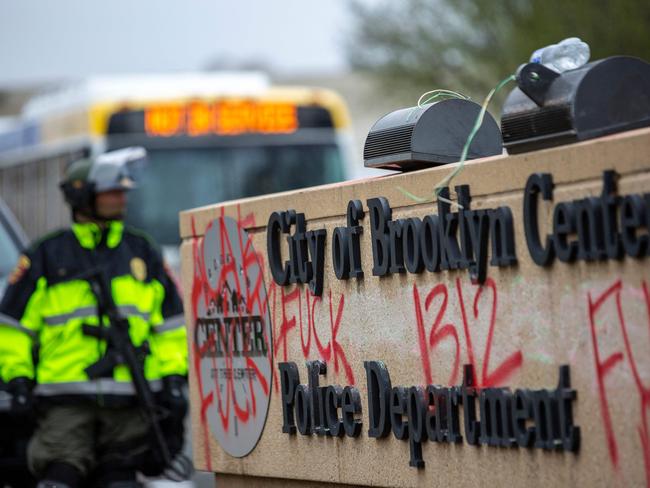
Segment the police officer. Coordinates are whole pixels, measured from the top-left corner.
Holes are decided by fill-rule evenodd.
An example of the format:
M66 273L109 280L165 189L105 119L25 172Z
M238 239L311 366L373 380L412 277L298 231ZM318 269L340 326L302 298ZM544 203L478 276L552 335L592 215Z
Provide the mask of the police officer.
M143 148L128 148L72 163L67 169L61 187L73 217L72 228L52 233L39 241L20 259L0 307L0 375L13 395L12 407L17 413L31 410L36 398L38 425L28 449L29 466L40 481L39 487L73 488L84 485L92 472L97 486L135 486L136 470L149 450L150 431L139 407L128 368L121 363L100 378L90 378L86 369L102 359L110 346L100 334L87 334L89 328L109 326L106 317L101 315L96 297L87 278L89 268L100 267L110 282L113 300L119 312L128 319L129 335L134 346L146 346L149 352L144 359L144 374L163 405L167 407L176 436L174 452L180 450L178 438L187 406L181 387L187 372L187 349L181 302L174 284L165 270L160 253L146 235L124 226L123 220L126 204L126 192L134 186L133 170L146 156Z

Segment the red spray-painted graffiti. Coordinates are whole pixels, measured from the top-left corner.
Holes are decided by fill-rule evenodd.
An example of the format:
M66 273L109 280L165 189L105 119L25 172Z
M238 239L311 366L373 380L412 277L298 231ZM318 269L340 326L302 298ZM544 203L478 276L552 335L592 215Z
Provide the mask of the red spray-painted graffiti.
M627 364L626 372L631 375L638 394L640 405L640 418L636 429L641 442L645 469L646 483L650 488L650 433L648 425L648 409L650 405L650 386L643 383L639 371L638 357L633 354L630 338L630 328L625 316L622 297L623 287L621 280L617 280L603 292L599 294L587 293L588 305L589 323L592 341L601 414L611 463L617 472L620 467L620 455L616 436L610 410L610 402L606 386L606 379L614 370L618 366L623 367ZM623 346L603 357L602 344L599 340L599 316L606 311L607 305L615 307L616 324L620 330ZM650 293L646 281L641 281L641 295L647 314L647 327L650 334ZM612 337L607 337L607 343L612 344Z
M222 209L222 216L207 227L204 237L195 239L193 245L194 276L191 289L193 334L193 362L200 402L200 418L207 462L210 470L210 457L208 437L208 411L214 407L218 414L217 426L211 424L218 438L232 439L233 436L244 440L236 444L232 455L246 455L246 449L252 449L257 441L254 432L263 428L269 401L272 363L268 302L263 279L264 270L261 255L255 253L251 242L246 236L244 228L255 223L252 215L234 221L224 217ZM263 398L263 411L259 411L259 393ZM210 249L206 247L206 238L212 238ZM194 220L192 232L196 235Z
M426 384L433 384L433 375L431 367L431 355L436 353L441 342L445 340L453 340L454 350L452 371L447 383L452 385L457 383L461 356L461 347L457 325L446 317L449 298L449 291L446 284L441 283L434 286L426 295L423 308L420 291L416 285L413 286L413 296L420 353L424 376ZM491 294L491 301L488 309L489 315L489 324L486 343L481 360L481 374L477 379L477 387L491 387L501 385L523 365L523 355L521 350L515 350L494 369L490 372L489 365L494 337L498 300L498 290L494 281L488 278L484 286L476 286L472 309L473 321L478 320L481 314L481 298L487 289ZM477 372L477 359L474 348L461 280L457 277L455 285L456 293L460 310L467 355L467 364L471 364ZM433 304L440 302L428 334L425 323L425 313L433 310Z
M193 242L194 273L191 291L192 313L195 336L197 332L197 319L201 319L199 309L206 311L212 306L221 311L226 319L234 301L246 306L234 307L236 318L252 314L254 310L267 310L270 304L272 312L270 323L273 339L267 336L265 327L264 341L268 350L274 352L267 357L277 393L279 386L277 373L272 367L272 359L280 357L286 361L288 357L288 341L292 339L292 332L299 325L301 350L305 360L315 354L326 363L333 363L333 373L344 372L348 384L355 385L355 378L344 349L338 339L345 308L345 295L327 292L327 304L319 297L312 295L306 287L281 287L272 282L266 294L264 279L265 260L262 253L256 253L252 247L252 241L243 238L244 228L256 225L252 213L237 220L237 239L226 231L223 209L222 217L210 224L201 238L195 238ZM259 382L266 400L270 393L271 378L266 379L254 362L248 357L245 365L255 373L249 376L249 385L244 396L235 394L235 384L231 374L224 385L217 384L217 378L208 378L204 371L206 359L211 360L213 371L218 369L215 356L208 353L218 349L218 343L226 344L225 369L232 369L235 335L211 330L204 334L203 341L194 340L193 363L199 395L201 428L204 441L207 468L211 469L208 435L210 421L208 411L215 407L221 427L226 432L232 431L231 418L235 419L235 429L256 417L258 403L253 382ZM219 241L224 243L221 247L220 264L216 278L210 274L210 263L206 262L205 236L214 231L213 226L218 226ZM249 269L258 266L259 271L253 284L245 282ZM324 305L328 305L329 321L316 320L318 313ZM237 269L235 255L240 256L241 268ZM207 385L210 379L214 380L214 389ZM197 235L193 220L193 235Z
M345 296L341 293L338 298L334 297L330 288L328 294L330 339L324 346L319 333L323 334L322 325L316 322L316 308L322 305L322 297L314 296L305 286L303 291L297 286L288 291L274 283L270 287L269 294L272 312L274 343L274 352L276 359L282 350L282 360L287 362L289 333L299 325L301 348L305 360L312 356L312 337L318 358L329 364L333 359L334 365L334 372L337 376L342 366L349 385L355 385L354 375L344 350L338 339L338 335L341 325L345 303ZM276 371L274 369L274 386L277 393L279 388ZM306 332L303 323L303 300L306 308Z
M203 380L200 365L200 361L204 351L195 343L193 343L193 366L196 379L198 386L198 391L200 403L200 418L207 469L211 470L211 461L207 421L207 411L214 401L214 396L212 392L205 395L203 388ZM202 293L209 291L209 286L206 278L202 271L203 254L202 250L203 246L203 239L195 237L193 241L193 258L194 268L191 291L192 315L192 325L195 326L198 312L198 304ZM192 217L192 235L197 236L195 219ZM205 343L204 348L210 347Z

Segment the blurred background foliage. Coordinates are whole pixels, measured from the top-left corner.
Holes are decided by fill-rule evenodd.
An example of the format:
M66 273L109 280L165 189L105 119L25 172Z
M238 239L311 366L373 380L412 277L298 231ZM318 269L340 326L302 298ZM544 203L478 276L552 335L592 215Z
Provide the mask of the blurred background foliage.
M619 54L635 55L650 62L650 0L385 0L381 2L365 3L361 0L350 0L353 16L353 27L347 40L349 62L355 68L370 75L380 83L386 97L405 105L414 105L422 92L437 88L460 90L480 102L490 89L528 59L534 50L569 37L579 37L591 46L591 60ZM505 89L493 106L498 108L509 90ZM492 109L493 115L498 115L499 109Z

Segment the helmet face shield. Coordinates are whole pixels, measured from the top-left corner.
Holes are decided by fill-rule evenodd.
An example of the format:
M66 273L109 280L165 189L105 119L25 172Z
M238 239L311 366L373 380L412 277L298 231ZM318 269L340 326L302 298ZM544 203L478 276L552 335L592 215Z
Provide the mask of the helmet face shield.
M99 215L96 206L96 199L98 194L114 190L119 190L123 191L135 188L137 179L144 167L146 160L146 150L141 147L131 147L105 153L93 159L85 158L72 162L66 169L64 178L60 185L66 201L71 207L73 220L77 220L79 214L90 218L107 220L105 216Z
M109 152L101 155L96 158L92 166L88 175L88 182L94 184L94 191L97 193L114 190L129 190L135 188L137 179L146 161L146 150L141 147L130 147L123 149Z

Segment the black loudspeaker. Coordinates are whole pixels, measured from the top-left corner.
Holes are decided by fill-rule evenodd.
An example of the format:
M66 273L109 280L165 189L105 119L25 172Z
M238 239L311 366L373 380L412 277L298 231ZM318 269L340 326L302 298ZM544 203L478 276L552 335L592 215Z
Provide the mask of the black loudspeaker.
M560 74L537 63L522 64L517 73L517 87L509 94L504 105L501 121L501 129L505 146L509 153L524 152L594 138L604 135L642 127L650 126L650 64L638 58L623 56L617 56L589 63L577 69Z
M369 167L406 171L445 164L459 161L463 148L482 108L477 103L464 99L448 99L433 104L397 110L386 115L375 123L368 134L364 148L364 166ZM490 114L486 112L481 126L473 140L466 159L472 159L502 154L502 140L498 125Z

